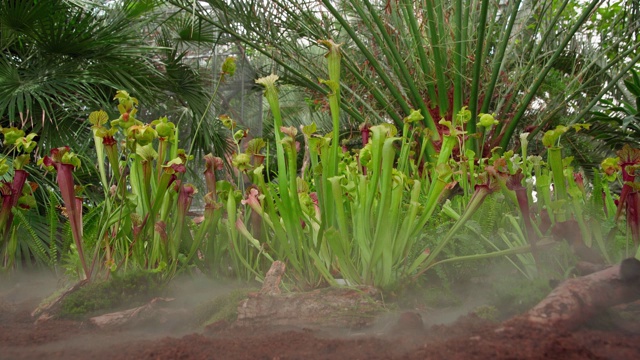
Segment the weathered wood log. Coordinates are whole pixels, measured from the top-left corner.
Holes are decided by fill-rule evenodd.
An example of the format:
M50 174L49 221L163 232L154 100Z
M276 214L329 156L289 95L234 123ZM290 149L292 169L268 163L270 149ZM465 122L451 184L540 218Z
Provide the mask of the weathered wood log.
M615 265L586 276L566 280L558 285L547 297L521 317L511 320L507 325L524 320L530 323L548 327L560 328L566 330L574 329L587 321L594 315L607 308L617 305L630 302L640 298L640 283L637 272L640 267L640 262L634 259L628 259L620 265Z
M236 324L240 326L255 325L318 327L362 328L372 324L376 317L383 309L379 293L376 289L369 287L359 288L327 288L314 290L309 292L274 295L259 293L250 294L248 298L241 301L238 307L238 316Z
M238 316L235 326L283 326L361 328L372 324L376 317L383 309L380 292L372 287L344 288L327 288L314 290L309 292L280 294L279 285L285 270L284 262L275 261L266 276L260 292L249 294L248 298L241 301L238 306Z
M153 320L158 323L162 323L166 321L164 318L166 314L163 310L158 307L158 303L163 302L169 302L175 300L171 298L154 298L151 301L144 305L130 309L101 315L90 318L89 322L101 328L108 328L125 326L133 326Z
M279 295L281 292L280 287L281 279L284 274L286 266L283 262L279 261L274 261L271 266L265 277L260 293L267 295Z
M575 273L580 276L584 276L589 275L596 272L601 271L609 267L610 266L598 263L594 263L583 261L579 261L575 266Z

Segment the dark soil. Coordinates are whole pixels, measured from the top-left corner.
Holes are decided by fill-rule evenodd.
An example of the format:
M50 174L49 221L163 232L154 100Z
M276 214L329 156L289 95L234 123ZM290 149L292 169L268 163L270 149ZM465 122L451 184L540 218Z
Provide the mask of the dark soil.
M636 323L618 319L596 322L572 332L564 332L527 326L507 327L481 319L474 315L467 315L448 325L428 325L430 311L423 311L421 316L412 311L387 316L379 325L367 330L346 330L266 327L235 327L222 320L201 330L185 329L184 324L169 323L163 328L156 326L141 328L110 330L99 329L85 321L55 320L35 324L30 314L42 297L19 296L20 289L0 289L0 359L168 359L640 359L640 333ZM634 309L625 307L622 312L629 313Z

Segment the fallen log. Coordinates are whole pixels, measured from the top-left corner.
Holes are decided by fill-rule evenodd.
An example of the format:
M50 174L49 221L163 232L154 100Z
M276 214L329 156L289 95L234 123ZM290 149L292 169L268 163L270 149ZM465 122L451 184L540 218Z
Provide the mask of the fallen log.
M285 264L279 261L275 261L266 276L261 290L257 293L252 293L238 304L238 316L235 326L285 326L308 327L335 327L356 329L371 325L383 309L380 292L372 287L339 288L333 287L314 290L309 292L281 294L279 287L285 268Z
M505 325L517 326L518 321L526 321L532 324L558 329L569 330L575 329L603 310L618 305L634 301L640 298L640 261L633 259L626 259L621 264L612 266L585 276L569 279L561 283L544 299L524 315L508 321Z
M134 308L116 312L109 313L93 317L89 319L89 322L101 328L109 328L127 326L135 326L149 322L155 322L159 324L166 322L169 314L165 309L158 308L157 304L161 302L169 302L175 300L171 298L154 298L146 304Z

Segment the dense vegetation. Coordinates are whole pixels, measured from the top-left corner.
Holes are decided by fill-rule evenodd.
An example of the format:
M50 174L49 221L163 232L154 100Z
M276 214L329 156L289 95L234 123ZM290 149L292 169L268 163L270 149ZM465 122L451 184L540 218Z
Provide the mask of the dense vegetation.
M101 5L82 1L9 1L0 6L2 35L0 69L0 122L3 134L1 236L0 256L4 270L34 266L64 268L71 275L92 280L135 270L154 271L168 280L179 272L201 271L211 276L261 280L273 260L284 260L291 288L305 289L342 283L372 285L389 291L436 276L445 283L488 261L506 261L526 279L567 277L578 259L610 264L636 254L640 235L640 209L635 172L640 163L637 135L640 94L637 4L560 1L510 1L500 5L487 1L320 1L169 1L116 1ZM236 75L236 57L229 57L212 75L187 60L189 54L211 52L211 44L240 47L247 58L272 65L260 70L253 88L265 97L265 134L251 134L232 110L223 114L220 87ZM192 203L205 208L194 217Z

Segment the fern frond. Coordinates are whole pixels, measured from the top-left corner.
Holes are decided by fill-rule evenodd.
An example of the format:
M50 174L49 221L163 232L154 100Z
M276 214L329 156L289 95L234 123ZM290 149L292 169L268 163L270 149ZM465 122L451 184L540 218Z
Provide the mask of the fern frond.
M62 234L62 238L61 249L63 253L65 253L69 251L71 244L73 244L73 240L71 226L69 221L68 221L63 225Z
M28 235L24 239L20 239L28 248L28 254L24 253L25 257L33 255L37 262L43 263L47 265L53 265L52 259L48 255L47 244L37 235L35 230L27 220L24 214L21 210L14 208L13 211L15 218L20 226L22 226Z
M49 255L53 262L57 261L58 257L58 245L57 236L59 225L60 220L57 212L57 208L59 205L59 201L57 195L53 192L49 192L49 198L48 205L46 213L46 218L48 227L49 247Z
M494 196L488 196L477 213L482 214L482 220L479 222L482 230L481 233L485 236L489 236L495 233L497 224L498 214L498 202Z
M87 248L91 248L95 246L99 241L100 237L100 232L102 225L102 216L104 212L104 206L98 205L90 209L88 213L84 214L83 219L83 225L84 233L83 237L86 244Z

